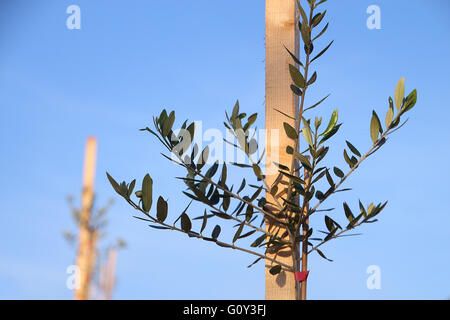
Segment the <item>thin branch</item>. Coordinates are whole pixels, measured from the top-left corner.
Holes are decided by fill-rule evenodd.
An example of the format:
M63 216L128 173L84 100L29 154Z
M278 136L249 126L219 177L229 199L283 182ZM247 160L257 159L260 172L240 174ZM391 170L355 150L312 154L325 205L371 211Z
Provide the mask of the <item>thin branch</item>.
M321 241L321 242L312 248L308 253L308 255L313 252L315 251L324 244L330 241L331 240L339 237L346 232L347 232L361 225L361 224L365 222L363 221L356 224L350 229L343 229L338 233L326 240Z
M130 199L126 199L129 204L134 208L142 213L152 220L152 222L156 223L171 230L177 231L199 239L212 242L202 235L192 232L188 232L176 227L172 225L169 225L156 219L156 218L152 216L137 205ZM294 269L290 266L270 257L260 253L251 250L236 246L234 244L230 244L221 242L230 248L248 253L259 257L264 259L269 260L284 267L291 272Z
M342 184L359 166L367 157L371 155L374 150L378 148L379 143L388 135L391 129L392 128L388 127L374 144L359 160L348 172L334 187L332 192L327 195L314 206L311 210L308 215L309 215L313 214L322 203L326 200L333 194L337 191L334 190L337 190ZM390 123L395 123L398 119L402 113L398 113L394 120Z

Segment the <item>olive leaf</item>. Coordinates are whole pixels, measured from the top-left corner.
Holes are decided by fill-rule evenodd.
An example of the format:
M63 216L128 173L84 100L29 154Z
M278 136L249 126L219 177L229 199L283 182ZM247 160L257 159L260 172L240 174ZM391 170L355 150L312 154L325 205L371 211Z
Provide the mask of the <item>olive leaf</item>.
M152 204L152 195L153 181L148 173L146 175L143 180L142 185L142 201L143 209L145 212L149 212L151 208Z
M401 78L398 82L395 89L395 104L396 106L398 111L400 111L401 106L402 106L405 93L405 78Z
M164 222L167 217L168 211L168 205L166 201L160 196L158 199L157 204L157 217L158 221L163 222Z

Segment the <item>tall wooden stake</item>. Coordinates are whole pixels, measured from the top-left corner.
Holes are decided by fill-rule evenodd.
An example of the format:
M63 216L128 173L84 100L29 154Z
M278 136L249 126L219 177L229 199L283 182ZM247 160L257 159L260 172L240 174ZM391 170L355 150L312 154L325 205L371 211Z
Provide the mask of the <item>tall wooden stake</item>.
M284 46L298 56L299 37L297 25L298 17L298 9L295 0L266 0L266 27L265 31L266 55L265 109L266 145L266 168L272 167L274 161L290 166L292 158L285 153L287 145L292 145L292 141L286 137L283 128L283 122L289 122L288 118L275 111L275 108L293 117L298 106L298 99L290 89L291 79L289 71L289 63L293 62ZM267 260L265 269L266 283L265 299L276 300L293 300L298 298L298 286L294 280L294 273L281 271L276 277L269 273L271 264ZM270 187L277 177L277 172L267 173L267 181ZM293 261L291 256L285 257L277 256L277 260L292 265ZM269 230L273 227L270 221L266 221L266 229ZM270 137L278 133L278 141L274 142ZM267 200L273 202L272 197L267 193Z
M75 290L74 298L78 300L84 300L88 299L89 289L93 267L95 263L94 259L96 238L95 233L91 231L89 225L94 194L94 186L96 159L97 142L94 136L87 139L85 154L83 177L83 184L81 210L79 230L79 245L77 261L77 265L79 268L80 285Z

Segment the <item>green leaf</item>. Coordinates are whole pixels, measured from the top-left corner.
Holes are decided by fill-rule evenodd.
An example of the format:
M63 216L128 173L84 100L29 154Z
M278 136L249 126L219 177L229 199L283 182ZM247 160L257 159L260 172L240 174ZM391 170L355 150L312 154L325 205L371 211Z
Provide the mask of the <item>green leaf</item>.
M255 176L260 180L264 179L263 178L263 175L261 169L257 164L253 164L252 166Z
M361 155L359 151L348 141L346 141L347 144L350 149L353 153L359 157L361 157Z
M335 109L333 112L328 125L326 129L321 135L322 136L324 136L331 132L336 125L336 124L338 120L338 109Z
M326 171L325 170L327 180L331 188L334 188L335 184L327 168Z
M296 140L298 137L296 130L289 124L286 122L283 123L284 129L285 131L287 136L291 139Z
M164 122L162 129L162 134L165 138L169 134L173 126L175 119L175 113L173 110L168 117Z
M324 218L325 220L325 224L328 230L331 232L335 229L335 225L334 221L328 216L326 214Z
M305 81L303 76L297 68L291 64L289 64L289 69L291 77L294 83L294 84L300 88L304 88L305 86Z
M321 4L327 1L328 0L323 0L319 1L319 2L315 4L314 8L315 8Z
M328 261L332 262L334 260L329 259L325 256L321 250L317 249L316 250L321 257Z
M158 124L159 122L160 127L163 127L163 125L168 116L167 115L167 111L164 109L163 109L158 119Z
M228 248L232 248L232 246L226 243L220 241L216 241L216 244L221 247Z
M227 175L227 169L226 164L224 161L223 165L221 177L219 184L220 186L224 187L226 183Z
M246 267L249 268L250 268L257 263L263 259L260 257L259 257L255 260L254 259L254 263L253 261L249 266Z
M303 40L305 44L309 44L310 42L310 29L307 20L303 20L300 25L300 32Z
M304 111L312 109L316 107L327 99L330 95L328 94L326 97L321 100L310 107L306 108Z
M110 176L108 172L106 172L107 177L114 190L120 195L122 196L120 189L120 187L118 183Z
M374 206L372 202L368 207L367 210L368 215L372 214L375 207Z
M367 217L367 213L361 201L359 199L359 203L360 211L363 215L365 217Z
M346 150L344 150L343 156L344 154L344 159L350 167L351 169L354 165L353 162L351 160L348 155Z
M142 202L143 210L148 213L150 211L152 204L152 188L153 182L149 174L147 174L144 178L142 184Z
M310 63L311 63L317 59L327 51L334 41L335 40L331 41L331 43L320 52L316 57L312 59Z
M270 274L275 275L281 272L282 268L280 265L276 265L272 267L269 271Z
M290 85L291 90L294 94L298 96L302 96L302 90L298 87L293 84Z
M398 111L399 111L402 105L405 93L405 78L401 78L398 82L395 89L395 103Z
M382 132L381 124L379 119L375 111L373 111L370 127L370 132L371 138L374 144L377 142L379 133Z
M201 234L204 230L207 224L207 221L208 217L206 209L205 208L202 222L201 230L200 228L200 232Z
M306 169L311 170L312 167L308 159L309 158L307 158L301 154L297 152L294 152L294 156L304 165Z
M320 144L321 144L329 139L337 133L342 124L341 122L341 124L337 124L332 130L323 137L319 143Z
M343 178L344 176L344 175L343 171L338 168L339 167L334 167L333 170L336 176L340 177L338 178Z
M294 180L294 184L296 182L300 184L305 184L305 181L304 181L298 177L290 174L286 172L280 171L279 171L281 174L293 180ZM306 169L311 170L311 168L310 167L306 165L305 167Z
M120 192L122 196L126 198L128 193L128 190L127 185L125 181L123 181L119 186Z
M314 72L314 73L308 81L307 84L308 86L313 84L317 79L317 72Z
M195 134L195 124L193 121L188 127L186 130L189 132L190 137L190 141L192 142L194 138Z
M315 126L316 130L320 127L322 120L322 118L315 117Z
M167 216L168 212L168 205L166 201L160 196L158 199L157 204L157 217L158 221L163 222L164 222Z
M275 165L280 169L286 171L290 171L289 167L286 166L273 161L274 165Z
M394 112L393 108L389 107L389 108L386 115L385 122L386 128L389 128L392 122L394 116Z
M251 168L252 166L245 164L238 163L232 162L231 164L238 167L243 168Z
M253 210L252 206L248 205L247 206L246 212L246 216L245 220L248 222L250 221L253 216L254 213Z
M255 113L250 116L249 117L247 123L244 127L244 131L247 131L256 120L257 118L257 113Z
M303 66L303 64L289 49L285 46L284 46L285 48L288 52L294 61L296 63L300 65L301 66Z
M351 222L355 219L355 218L351 210L346 202L344 202L343 205L345 213L346 216L350 223Z
M237 100L234 107L232 112L231 119L233 119L237 117L239 113L239 100Z
M329 24L328 22L322 30L317 36L313 38L313 42L314 41L324 34L327 29L329 25Z
M322 20L324 17L326 13L326 9L323 13L319 13L314 16L312 20L312 23L311 24L313 28L317 26Z
M315 196L319 201L324 199L324 195L323 192L322 192L318 190L315 195Z
M190 232L192 227L192 225L190 219L186 213L183 213L181 216L181 226L182 230L186 232Z
M257 190L255 192L251 197L249 201L252 202L256 199L264 188L263 186L259 186ZM257 187L256 185L255 187Z
M206 146L202 152L199 158L197 165L197 169L200 171L207 162L209 155L209 146Z
M217 239L220 234L221 230L221 227L218 225L216 225L213 230L212 233L211 237L214 239Z
M244 223L241 223L240 227L238 229L233 238L233 241L231 242L235 243L236 241L240 236L242 232L244 227Z
M250 231L238 237L240 238L238 239L242 239L252 235L253 234L258 230L253 230L251 231Z
M136 181L135 178L130 184L128 187L128 191L127 194L128 198L132 195L135 185Z
M227 220L231 219L231 216L227 214L221 213L223 212L215 211L211 211L213 214L220 218Z
M223 197L222 208L225 210L223 211L227 211L229 209L230 203L230 197L227 195L225 195L224 199Z
M402 112L406 112L412 109L415 105L417 101L417 91L415 88L408 96L406 99L405 104L404 111Z
M257 247L265 240L266 236L264 233L263 235L262 235L255 240L251 245L251 247Z
M208 170L205 175L206 177L210 179L214 176L217 171L218 167L218 161L216 161Z
M238 195L245 187L246 183L246 182L245 178L243 178L241 185L237 192Z
M308 19L306 13L300 3L299 0L297 0L297 5L300 11L301 17L302 17L302 21L304 21L308 22Z
M310 146L313 147L313 142L311 132L310 126L306 125L302 128L302 132L305 139Z
M167 230L171 228L163 226L157 225L149 225L150 227L161 230Z
M287 114L275 108L274 109L274 110L287 117L293 120L295 120L295 119L294 117Z

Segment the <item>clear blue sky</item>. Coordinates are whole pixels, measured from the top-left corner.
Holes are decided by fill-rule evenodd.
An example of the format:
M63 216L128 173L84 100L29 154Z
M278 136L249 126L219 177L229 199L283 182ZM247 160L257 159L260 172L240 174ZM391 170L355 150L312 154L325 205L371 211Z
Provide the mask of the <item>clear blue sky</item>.
M74 254L61 237L61 230L73 228L65 198L69 193L79 198L85 138L89 135L98 136L99 146L96 187L99 205L114 197L116 203L109 213L109 238L123 237L130 246L119 254L116 298L156 299L175 298L262 299L264 295L263 264L247 269L252 257L173 233L154 230L132 218L133 210L114 194L104 175L106 170L123 179L142 178L146 172L151 172L158 193L170 199L171 217L178 215L188 201L178 193L184 185L172 177L183 173L158 155L162 148L152 137L136 130L151 124L151 118L164 107L177 109L178 119L203 120L205 128L221 128L225 109L230 109L237 97L247 112L260 112L259 126L263 126L264 98L264 1L248 0L213 1L209 0L95 1L79 0L37 1L11 0L0 3L0 169L2 180L0 187L0 298L70 299L73 293L66 288L66 267L74 262ZM450 69L450 3L446 0L357 0L329 0L327 6L330 27L323 41L334 39L335 43L318 64L318 80L313 92L314 98L333 93L318 113L326 117L337 107L344 125L333 141L329 164L337 162L343 167L342 151L346 138L363 150L370 146L369 125L371 111L374 107L383 117L397 81L405 76L407 91L418 88L419 97L408 124L392 137L379 153L365 163L346 185L355 189L331 202L338 207L343 199L356 206L359 197L365 202L390 200L376 224L364 226L360 237L337 240L323 250L336 262L330 263L315 255L311 257L309 297L315 299L447 299L450 295L449 169ZM82 30L66 29L66 7L75 3L81 7ZM381 7L382 30L366 29L367 7L375 3ZM366 287L368 265L379 265L382 273L382 289L369 291ZM337 210L338 221L342 221L343 213Z

